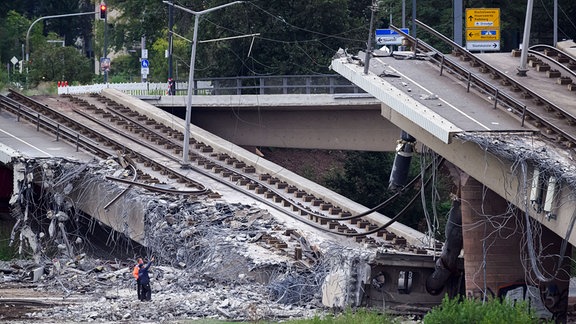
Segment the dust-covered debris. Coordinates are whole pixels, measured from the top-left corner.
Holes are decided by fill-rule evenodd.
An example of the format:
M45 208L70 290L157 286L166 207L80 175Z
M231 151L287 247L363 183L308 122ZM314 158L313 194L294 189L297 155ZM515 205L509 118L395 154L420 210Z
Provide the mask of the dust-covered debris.
M152 193L134 187L123 196L125 203L137 199L144 202L144 248L140 250L120 233L108 230L108 238L93 233L104 225L74 208L77 204L68 194L78 187L88 187L92 182L103 181L112 190L117 184L103 180L109 174L123 174L124 170L114 159L82 163L66 160L21 161L18 188L13 198L13 215L18 221L13 231L14 243L18 242L23 256L33 256L28 262L19 261L0 267L0 282L34 284L37 291L56 292L74 303L36 310L28 314L30 319L56 321L146 321L163 322L180 319L209 318L251 321L297 317L308 317L324 312L326 308L322 304L322 287L333 268L349 258L368 260L375 252L358 251L335 242L314 240L314 246L297 229L289 229L267 211L249 204L234 203L206 198ZM135 280L130 272L138 255L148 259L154 256L156 261L151 268L152 302L142 302L137 299ZM303 250L304 257L296 258L293 251L296 245ZM95 248L95 239L105 240L104 247ZM80 197L86 198L90 193L82 193ZM76 302L78 295L83 302Z

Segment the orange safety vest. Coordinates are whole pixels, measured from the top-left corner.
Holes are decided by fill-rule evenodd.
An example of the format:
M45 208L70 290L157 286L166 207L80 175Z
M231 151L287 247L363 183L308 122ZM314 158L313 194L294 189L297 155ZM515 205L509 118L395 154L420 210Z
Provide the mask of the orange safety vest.
M140 268L138 264L134 267L134 268L132 273L135 279L137 280L139 276L139 268Z

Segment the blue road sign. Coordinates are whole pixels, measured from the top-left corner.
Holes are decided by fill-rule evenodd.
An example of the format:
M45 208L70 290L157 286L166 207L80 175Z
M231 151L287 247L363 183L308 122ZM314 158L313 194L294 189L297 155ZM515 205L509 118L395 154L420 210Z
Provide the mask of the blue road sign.
M376 29L376 44L379 45L401 45L402 41L404 37L394 30L390 29ZM409 34L409 29L407 28L401 28L402 32Z
M142 59L141 62L141 67L144 68L148 68L149 66L149 61L146 59Z

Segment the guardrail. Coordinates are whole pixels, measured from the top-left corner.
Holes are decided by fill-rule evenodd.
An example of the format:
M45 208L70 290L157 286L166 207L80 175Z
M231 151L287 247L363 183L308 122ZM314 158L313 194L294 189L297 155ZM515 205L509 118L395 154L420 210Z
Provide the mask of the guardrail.
M196 95L233 95L296 94L327 94L350 93L365 93L361 89L338 74L330 75L300 75L278 76L238 77L206 78L199 79L194 81L194 89ZM135 96L154 95L167 95L168 89L168 83L109 83L105 84L99 84L76 86L64 86L58 87L58 94L100 93L103 89L112 88ZM188 95L188 82L176 82L176 95Z

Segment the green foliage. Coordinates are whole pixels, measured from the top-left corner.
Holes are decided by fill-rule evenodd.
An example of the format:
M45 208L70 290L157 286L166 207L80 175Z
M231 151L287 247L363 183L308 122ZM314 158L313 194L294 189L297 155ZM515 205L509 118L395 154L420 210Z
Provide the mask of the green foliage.
M15 223L15 220L11 219L9 215L0 215L0 260L10 260L14 258L17 253L17 246L9 246L11 232L13 227Z
M461 301L456 298L452 300L446 296L443 300L441 305L436 307L425 316L423 322L426 324L443 324L447 323L458 324L478 323L479 324L525 324L532 323L536 324L542 322L536 316L533 310L530 310L527 303L523 302L517 302L514 304L507 302L502 302L497 299L490 300L484 303L476 300L466 299Z
M92 72L90 60L82 55L78 50L72 47L63 47L50 44L44 44L31 54L31 63L29 66L29 82L34 85L44 81L62 81L86 83L92 79Z
M370 17L371 0L358 1L344 0L253 0L214 11L201 16L198 41L259 33L255 38L241 38L198 43L196 63L196 78L226 76L330 73L328 68L332 55L340 48L347 48L351 54L366 47ZM149 80L165 82L168 74L168 61L163 55L168 46L168 5L158 0L108 0L109 16L108 44L111 51L132 50L139 52L141 37L145 36L151 64ZM20 59L27 29L36 18L56 14L87 12L94 9L94 1L86 0L33 1L29 0L2 0L0 4L0 60L4 67L14 55ZM76 44L86 56L103 57L103 21L91 15L46 20L35 25L30 36L31 53L41 50L46 42L46 36L52 32L68 46ZM523 28L526 3L507 1L466 0L463 8L497 7L501 9L502 49L517 48ZM453 36L452 3L440 0L417 2L417 18L449 37ZM551 43L552 25L549 4L545 2L534 2L534 22L532 32L532 43ZM398 0L381 0L375 15L375 28L388 28L391 20L395 26L402 26L402 6ZM559 4L559 38L576 38L576 28L571 20L576 14L576 1L561 0ZM186 81L189 68L190 42L175 36L174 53L174 77ZM191 40L193 36L194 15L178 8L173 8L175 33ZM177 5L199 12L231 1L213 0L180 0ZM124 80L133 78L133 67L121 64L115 68L110 77ZM413 29L411 25L412 2L406 1L406 27ZM419 29L418 37L436 46L441 44L432 42L432 37Z
M346 161L342 170L336 170L326 175L321 183L325 186L367 207L371 208L376 206L388 199L396 193L387 189L395 154L390 152L365 152L353 151L347 153ZM426 209L432 220L430 228L438 239L444 240L444 228L451 205L449 196L452 186L448 176L443 174L442 170L438 170L435 185L425 187ZM416 197L414 204L397 220L406 225L423 232L428 232L429 227L426 221L424 210L420 196L420 186L416 184L415 188L407 188L402 194L389 204L378 211L389 217L393 217L402 211L412 198ZM410 166L409 179L416 177L421 171L419 155L417 153L413 158ZM434 221L434 210L438 219ZM426 176L430 176L431 170Z
M110 78L109 82L113 83L130 82L139 82L141 78L140 69L140 65L139 58L135 55L119 55L121 56L114 57L111 64L111 69L109 73Z

